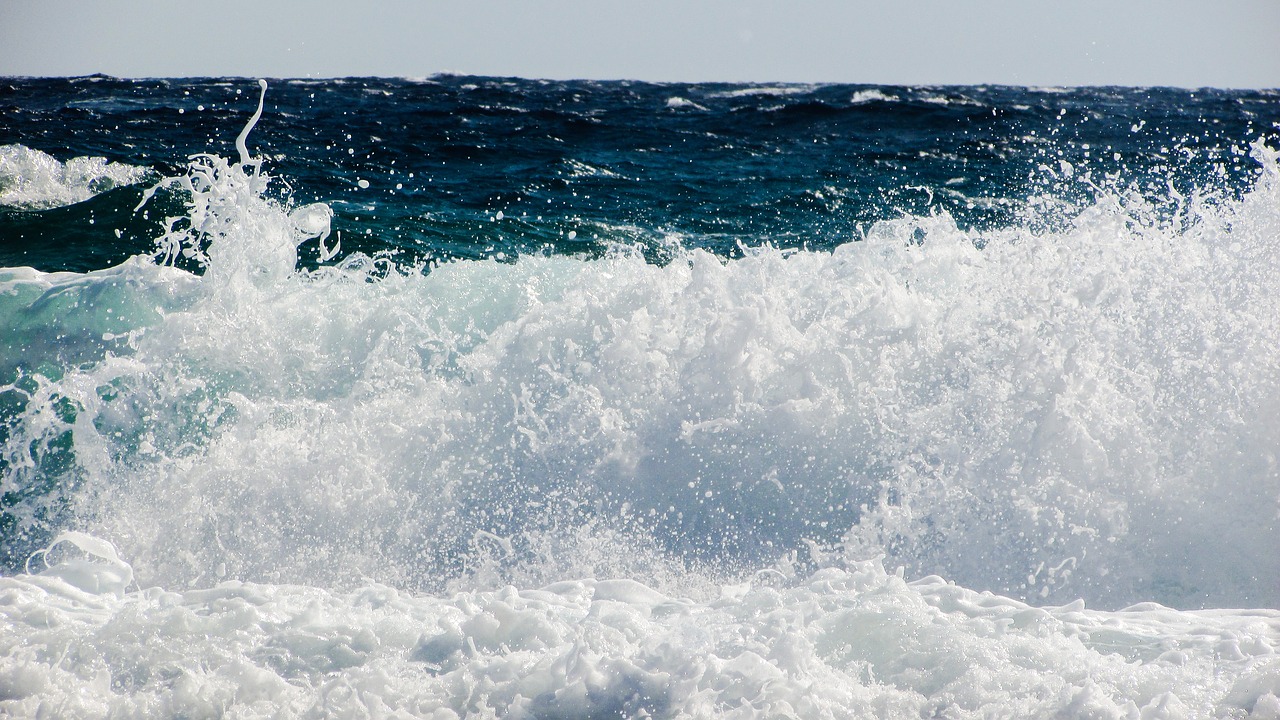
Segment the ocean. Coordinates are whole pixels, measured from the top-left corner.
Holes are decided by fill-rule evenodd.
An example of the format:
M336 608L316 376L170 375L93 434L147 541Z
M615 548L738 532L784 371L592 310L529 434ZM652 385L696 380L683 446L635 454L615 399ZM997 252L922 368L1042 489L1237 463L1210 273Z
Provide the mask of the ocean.
M412 79L0 79L0 714L12 717L992 718L1280 718L1280 91L1149 88L918 87L550 81L446 75Z

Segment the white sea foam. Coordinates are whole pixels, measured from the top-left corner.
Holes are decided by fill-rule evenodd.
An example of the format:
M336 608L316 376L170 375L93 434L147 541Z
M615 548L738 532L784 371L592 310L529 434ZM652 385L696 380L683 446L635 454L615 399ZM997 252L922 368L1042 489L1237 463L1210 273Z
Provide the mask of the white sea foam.
M734 98L764 96L781 96L807 94L813 92L815 86L803 85L780 85L776 86L754 86L735 89L711 94L711 97Z
M607 168L595 166L572 158L567 158L561 162L565 169L564 173L571 178L594 177L619 178L619 174Z
M25 408L5 439L3 484L17 536L84 539L76 566L0 580L0 708L21 716L47 709L65 716L317 713L762 715L1199 717L1280 710L1277 613L1175 610L1148 604L1110 613L1084 608L1152 601L1183 607L1280 606L1280 554L1276 554L1280 396L1280 177L1275 152L1258 144L1259 181L1241 200L1184 199L1171 208L1107 192L1056 231L963 231L945 214L886 221L833 252L754 250L733 261L678 248L663 267L622 248L597 261L557 256L446 264L423 276L361 255L311 273L295 270L297 244L327 228L323 209L294 210L263 199L266 177L255 165L198 157L186 181L191 213L164 241L208 263L200 278L140 260L89 276L8 271L0 301L5 317L78 332L16 335L23 376L0 392ZM122 589L124 566L146 591Z
M666 100L666 107L673 109L685 109L706 111L707 108L691 100L677 96L672 96Z
M78 203L115 187L140 183L152 175L149 169L106 160L100 157L75 157L63 163L44 152L17 144L0 146L0 205L27 210L45 209Z
M927 578L909 583L869 562L843 570L824 570L788 588L753 582L722 587L717 595L696 600L664 594L633 580L579 580L522 590L512 587L435 598L375 584L340 592L305 586L225 583L209 589L170 592L155 588L121 597L88 593L53 575L0 578L0 615L7 629L0 637L0 710L12 717L201 716L271 717L318 714L328 717L927 717L1270 717L1280 706L1280 611L1174 611L1156 606L1101 613L1075 605L1039 608Z
M984 104L975 99L962 95L954 93L923 92L917 97L920 101L932 104L944 105L981 106Z
M861 90L854 93L849 102L854 105L867 103L876 101L887 102L897 101L899 99L895 96L886 94L878 89L870 89L868 90Z

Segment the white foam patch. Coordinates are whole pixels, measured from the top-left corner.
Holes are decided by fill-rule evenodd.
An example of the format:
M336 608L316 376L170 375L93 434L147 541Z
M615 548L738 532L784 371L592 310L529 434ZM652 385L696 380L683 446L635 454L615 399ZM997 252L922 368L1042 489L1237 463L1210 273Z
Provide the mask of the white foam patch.
M34 553L25 566L30 573L32 561L39 558L47 568L40 574L57 578L78 589L91 594L111 593L122 595L133 581L133 573L130 565L120 559L113 545L106 541L81 532L71 531L61 533L45 548ZM68 557L57 563L51 562L50 557L61 546L74 547L81 555Z
M805 85L780 85L776 86L756 86L740 88L711 94L711 97L726 98L734 98L764 96L776 97L781 96L807 94L814 91L815 86Z
M562 161L562 163L565 168L564 173L571 178L596 177L619 178L622 176L607 168L594 166L584 162L570 158Z
M75 157L63 163L44 152L18 144L0 145L0 205L26 210L39 210L74 204L116 187L140 183L152 175L149 169L115 162L99 157Z
M671 109L685 109L703 111L708 109L692 100L677 96L672 96L666 100L666 106Z
M60 717L233 715L240 717L323 714L328 717L408 716L419 717L779 717L1269 717L1280 694L1280 611L1176 611L1154 605L1104 613L1076 605L1039 608L927 578L911 584L867 562L845 571L826 570L789 589L751 583L719 587L717 594L696 599L669 595L632 580L569 580L538 589L509 587L448 597L421 596L374 584L342 593L301 586L227 583L205 590L169 592L157 587L123 596L86 594L53 576L0 577L0 712L25 718L54 707Z
M864 104L872 102L893 102L899 99L897 96L887 94L880 90L875 88L866 90L860 90L854 93L849 102L854 105Z

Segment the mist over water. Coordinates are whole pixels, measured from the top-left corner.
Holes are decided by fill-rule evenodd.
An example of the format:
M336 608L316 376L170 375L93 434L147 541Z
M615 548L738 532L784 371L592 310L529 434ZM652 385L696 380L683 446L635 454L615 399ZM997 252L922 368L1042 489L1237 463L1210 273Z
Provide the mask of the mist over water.
M0 152L0 224L7 259L43 245L49 265L0 269L3 594L7 620L32 647L79 643L95 660L67 667L33 652L0 667L5 696L28 714L69 677L109 676L94 706L146 714L205 714L259 697L280 707L360 713L317 687L366 687L386 708L588 716L754 714L1081 714L1185 717L1279 711L1277 612L1220 608L1280 608L1280 353L1280 163L1266 128L1279 119L1273 95L1206 91L1175 104L1170 91L805 87L560 84L441 77L421 88L405 81L291 82L239 147L184 159L57 160L23 141ZM33 81L11 86L4 128L24 128L23 113L131 113L123 89L84 99L81 80L48 89ZM253 110L249 83L204 82L133 89L169 114L245 88L228 139ZM344 144L297 140L316 118L378 102L388 126L365 153L356 116ZM122 211L111 235L128 260L79 269L77 245ZM131 671L112 628L167 628ZM195 615L222 644L186 651ZM193 686L192 665L216 657L233 664ZM145 126L177 148L191 130ZM34 629L38 604L63 632ZM1013 679L975 685L974 672Z

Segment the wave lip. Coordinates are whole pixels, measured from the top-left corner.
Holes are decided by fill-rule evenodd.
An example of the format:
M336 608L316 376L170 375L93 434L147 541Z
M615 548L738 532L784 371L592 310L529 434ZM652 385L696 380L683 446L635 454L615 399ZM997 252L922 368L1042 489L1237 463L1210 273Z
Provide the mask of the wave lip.
M149 178L152 174L149 169L111 161L101 157L75 157L64 163L45 152L18 144L0 146L0 206L24 210L42 210L75 204L116 187L137 184Z

